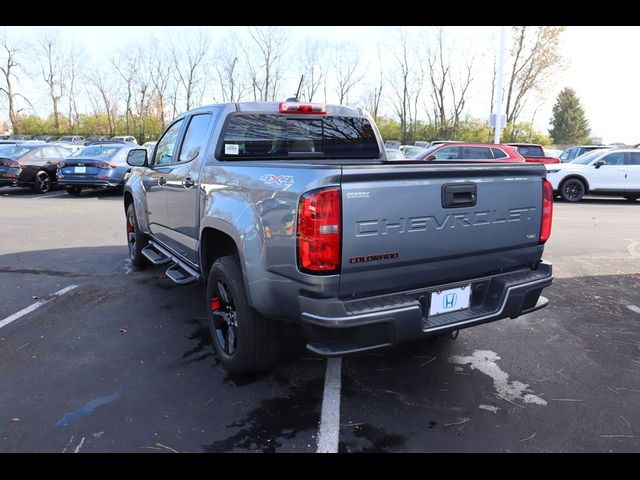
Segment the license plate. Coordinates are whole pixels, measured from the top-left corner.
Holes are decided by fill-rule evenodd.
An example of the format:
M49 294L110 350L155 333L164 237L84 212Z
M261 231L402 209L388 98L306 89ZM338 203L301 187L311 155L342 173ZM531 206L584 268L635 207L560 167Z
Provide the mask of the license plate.
M432 293L429 312L429 316L433 316L452 312L469 308L470 294L470 286L468 285L462 287L450 289Z
M86 167L74 167L74 173L86 173Z

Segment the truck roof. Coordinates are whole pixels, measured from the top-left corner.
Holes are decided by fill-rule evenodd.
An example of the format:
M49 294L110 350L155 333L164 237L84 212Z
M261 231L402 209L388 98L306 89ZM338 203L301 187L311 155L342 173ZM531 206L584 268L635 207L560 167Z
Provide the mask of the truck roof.
M275 102L257 101L255 102L238 102L234 103L230 102L204 105L200 107L195 108L183 113L181 116L190 113L195 113L199 111L205 111L209 110L213 107L225 107L231 105L235 105L235 110L238 112L275 113L280 113L280 106L282 102ZM326 115L351 116L361 116L365 113L361 108L332 104L325 104L321 102L297 102L303 104L310 103L324 105L326 108Z

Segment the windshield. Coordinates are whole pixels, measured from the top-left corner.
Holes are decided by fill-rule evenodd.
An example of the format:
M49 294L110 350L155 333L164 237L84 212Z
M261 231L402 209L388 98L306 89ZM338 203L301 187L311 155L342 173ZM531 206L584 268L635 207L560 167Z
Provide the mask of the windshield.
M610 150L595 150L584 154L576 158L568 163L581 164L589 164L597 158L601 156Z
M113 146L106 146L92 145L79 150L72 155L76 157L82 156L91 157L109 158L115 155L121 147Z
M412 156L411 158L414 159L419 159L426 158L431 153L441 146L441 144L437 144L422 150L418 153Z

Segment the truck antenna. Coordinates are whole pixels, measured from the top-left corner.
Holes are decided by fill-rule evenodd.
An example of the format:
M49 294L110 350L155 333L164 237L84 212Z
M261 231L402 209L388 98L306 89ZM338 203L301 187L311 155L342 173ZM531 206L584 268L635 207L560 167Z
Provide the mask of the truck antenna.
M299 84L298 89L295 96L296 99L299 99L300 91L301 90L304 77L304 75L301 75L300 83Z

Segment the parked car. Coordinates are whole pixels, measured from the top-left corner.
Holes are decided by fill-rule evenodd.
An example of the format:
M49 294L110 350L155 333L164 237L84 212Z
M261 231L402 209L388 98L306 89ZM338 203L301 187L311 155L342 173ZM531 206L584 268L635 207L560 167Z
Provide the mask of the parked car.
M432 161L468 161L466 160L493 162L524 162L523 157L512 147L501 144L467 143L457 142L455 143L444 143L438 144L423 150L412 158L415 160Z
M142 146L142 147L147 149L149 153L149 155L152 155L154 149L157 143L157 141L151 141L149 142L145 142Z
M11 185L21 187L31 186L35 193L47 193L57 181L56 172L58 163L72 152L62 147L48 144L21 143L16 145L0 145L0 186Z
M429 143L428 147L431 147L442 144L461 143L465 143L461 141L449 140L435 140L430 142Z
M54 141L55 141L55 137L51 135L39 135L34 138L34 140L41 141L47 143Z
M547 156L542 145L523 143L507 143L506 145L516 148L519 154L524 158L525 162L549 164L555 164L560 163L560 158L552 157Z
M166 267L165 275L178 285L204 280L208 321L217 358L228 371L239 374L270 368L277 359L285 321L302 326L311 352L330 357L382 348L507 318L513 318L543 308L549 301L540 295L552 282L551 266L541 259L551 229L553 193L543 165L520 163L487 163L482 169L414 162L405 164L385 163L382 141L370 115L358 108L288 101L229 103L205 106L180 115L165 129L151 158L143 147L130 150L127 162L134 168L125 186L123 208L130 259L135 266L148 262ZM501 145L488 147L503 152Z
M138 144L137 140L135 137L131 136L115 136L110 139L110 140L115 141L121 141L125 142Z
M547 165L547 177L557 194L563 199L570 202L580 201L585 194L597 195L621 196L631 201L637 200L640 196L640 151L633 149L599 149L584 154L570 162L553 165Z
M69 195L78 196L84 188L101 189L122 189L131 169L126 162L127 154L134 146L118 143L101 144L89 145L60 162L57 173L59 186L64 186Z
M559 155L560 162L570 162L584 154L591 151L595 150L610 149L610 146L598 145L576 145L578 146L573 146L566 149Z
M417 154L424 150L424 148L423 147L408 145L401 145L399 149L399 150L405 158L411 158Z
M84 141L84 145L86 146L92 144L96 142L106 142L110 140L110 138L111 137L107 136L94 135L89 137Z
M414 144L414 146L420 147L423 149L429 147L430 142L426 141L415 141Z
M384 146L385 148L398 150L401 145L401 142L396 140L387 140L386 142L385 140Z
M83 144L85 140L83 136L77 136L73 135L75 136L63 136L58 139L57 142L60 143L79 144Z
M388 160L405 160L406 158L402 153L400 150L387 148L385 146L385 152Z
M31 135L11 135L8 139L8 140L23 141L28 141L32 139L34 137Z

